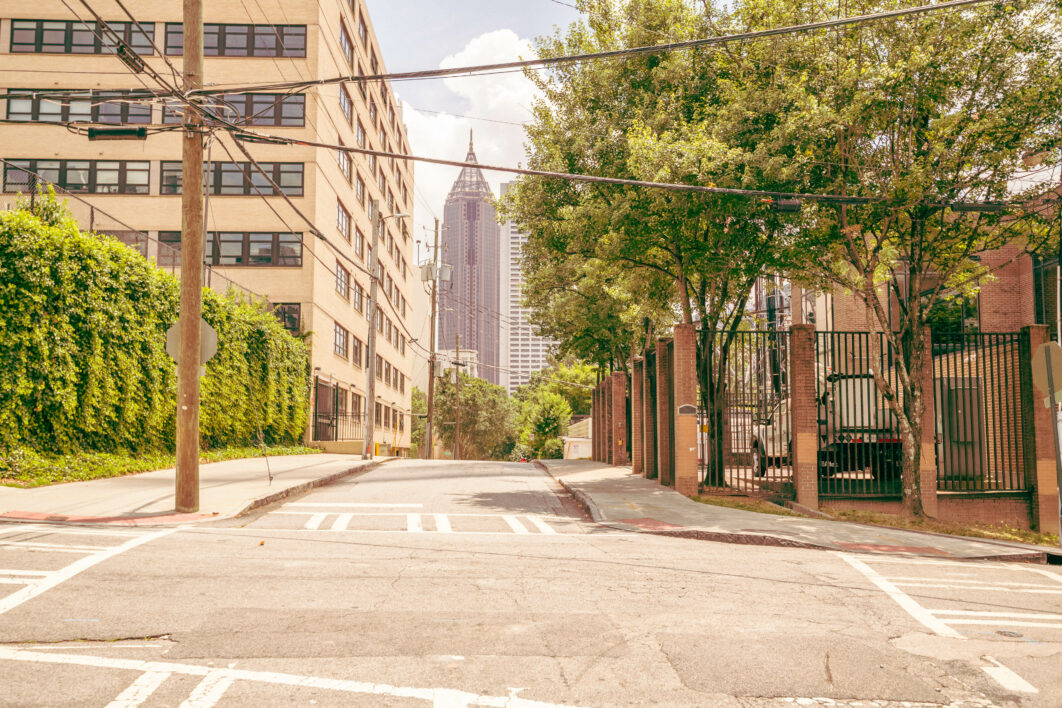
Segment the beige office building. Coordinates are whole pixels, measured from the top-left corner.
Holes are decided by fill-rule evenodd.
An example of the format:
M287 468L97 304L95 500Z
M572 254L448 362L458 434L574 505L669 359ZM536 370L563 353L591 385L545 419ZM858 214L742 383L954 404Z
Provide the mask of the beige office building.
M246 145L259 170L241 153L226 130L217 129L208 142L207 283L218 290L234 285L267 298L289 330L307 334L312 350L314 417L308 422L307 439L329 450L360 451L368 367L376 376L375 439L380 455L409 450L412 290L420 285L412 266L413 246L409 233L413 194L413 162L342 154L328 148L254 143ZM0 155L3 159L3 204L37 186L34 174L70 194L70 206L85 228L113 234L168 270L178 266L181 222L181 104L164 100L119 100L107 91L137 88L164 89L145 73L135 74L113 53L111 36L80 5L6 0L0 24L0 113L9 121L0 125ZM365 5L360 0L306 2L213 0L205 3L205 85L220 89L386 71ZM392 88L387 82L324 85L289 93L262 91L226 94L213 106L219 115L261 133L409 154L408 138ZM90 0L95 13L171 84L182 65L181 3L143 0L125 2L141 26L137 27L115 2ZM373 325L368 309L371 212L375 201L381 214L379 307ZM94 141L57 123L146 126L146 140ZM369 326L377 328L377 359L366 362Z

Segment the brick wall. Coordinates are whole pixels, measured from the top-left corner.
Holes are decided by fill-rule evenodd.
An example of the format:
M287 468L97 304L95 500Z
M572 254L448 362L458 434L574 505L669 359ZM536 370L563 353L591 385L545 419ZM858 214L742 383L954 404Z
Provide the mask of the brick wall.
M656 376L656 363L655 350L646 351L643 372L645 379L645 385L643 389L643 475L650 480L658 477L658 456L657 417Z
M671 340L662 338L657 341L656 350L657 376L656 375L657 411L657 472L661 483L669 486L673 484L673 421L672 388L673 382L671 344Z
M631 404L631 458L632 472L639 475L643 474L644 461L642 448L643 442L643 423L644 367L644 360L639 357L632 359Z
M629 440L626 411L627 405L627 376L625 372L616 372L609 379L609 393L611 406L610 453L610 464L617 465L625 465L629 463L629 456L627 447Z
M790 358L790 409L793 480L798 503L812 509L818 509L818 408L815 401L817 381L815 371L816 352L815 347L815 330L813 325L794 325L791 329L789 354Z
M692 324L681 324L674 327L673 354L673 399L672 408L675 413L674 436L674 484L676 491L686 495L696 494L699 480L697 445L697 415L696 326Z
M984 332L1012 332L1022 326L1035 324L1034 294L1031 256L1022 253L1018 245L1008 245L1000 249L980 254L981 265L993 270L994 279L986 279L981 283L980 304L980 329Z
M1030 493L1008 493L988 494L982 493L974 495L943 493L938 495L938 519L973 524L987 524L1002 523L1027 530L1031 528Z

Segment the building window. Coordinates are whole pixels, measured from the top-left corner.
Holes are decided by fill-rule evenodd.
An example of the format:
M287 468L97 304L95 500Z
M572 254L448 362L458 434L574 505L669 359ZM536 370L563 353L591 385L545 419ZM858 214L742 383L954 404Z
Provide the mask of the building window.
M353 106L351 98L346 88L341 85L339 91L339 102L341 110L346 119L347 123L350 124L353 120Z
M369 108L369 113L370 121L375 127L378 113L375 101L374 99L370 99Z
M391 410L389 406L384 406L383 411L384 418L383 419L384 427L388 428L391 427Z
M295 57L306 57L306 27L301 25L204 24L204 55L209 56ZM183 55L183 25L179 23L166 23L165 52L170 55Z
M384 377L383 379L386 384L390 386L392 377L392 370L391 366L389 362L384 361Z
M257 93L247 94L225 94L219 97L212 97L207 100L207 107L224 119L238 124L283 127L299 127L305 125L305 95ZM168 105L164 105L162 115L163 124L181 124L184 120L184 105L177 101L173 101ZM209 123L215 123L210 119L205 119Z
M400 393L404 394L406 385L406 378L404 374L400 374L399 381L399 387Z
M337 262L335 270L335 290L345 299L349 298L350 284L350 275L349 271Z
M366 86L366 82L362 80L363 81L357 81L356 84L358 88L363 101L366 99L367 95ZM359 62L355 65L357 66L355 74L359 76L363 76L363 72Z
M285 329L295 336L301 333L301 303L275 303L273 306L273 312Z
M79 121L109 124L135 124L151 122L151 106L132 103L126 98L119 100L120 92L110 91L88 91L20 89L12 89L7 92L7 119L14 120L49 122L74 122ZM63 98L50 98L48 93L59 92L63 94ZM70 98L71 93L81 94L83 98Z
M95 22L36 20L12 20L10 52L15 53L111 54L115 53L115 46L100 24ZM154 36L154 24L147 22L141 23L144 31L129 22L106 22L109 27L139 55L154 55L152 44Z
M337 201L337 229L346 241L350 242L351 236L351 215L345 208L342 203Z
M297 233L254 232L208 232L204 250L204 264L231 267L300 267L302 263L302 235ZM159 236L160 245L158 261L160 266L180 266L181 233L177 231L160 231Z
M374 412L374 424L379 426L382 419L382 404L376 402Z
M357 143L359 147L364 149L366 145L367 136L363 126L360 120L357 121L356 131Z
M354 232L355 233L353 243L355 252L360 259L364 260L365 238L363 234L360 230L360 228L355 227Z
M342 173L349 184L352 180L353 171L352 168L352 160L350 155L351 154L344 150L337 150L337 162ZM340 145L342 145L342 141L340 141Z
M353 305L356 310L363 313L364 311L364 290L360 284L355 280L353 284L353 291L352 295Z
M364 16L359 18L358 29L358 35L363 46L367 43L367 26L364 20Z
M273 187L259 169L249 162L212 162L204 166L209 193L213 195L268 196L276 194ZM303 163L295 163L259 162L258 165L281 190L285 194L292 196L303 196ZM162 161L161 166L161 183L160 193L164 195L181 194L182 164L176 161Z
M340 29L340 45L348 65L352 67L354 62L354 50L352 41L344 23L341 22Z
M380 355L376 355L376 362L375 375L377 379L382 379L383 371L383 360Z
M334 353L346 359L349 354L349 332L343 327L337 323L334 324Z
M362 367L363 365L363 343L356 337L352 337L352 347L351 345L352 362L355 366Z
M4 192L28 192L30 186L31 172L39 173L38 184L43 181L73 192L99 194L148 194L149 188L150 162L143 161L61 160L8 160L4 172Z
M358 202L360 204L364 207L366 195L366 188L364 180L359 175L356 180L355 189L355 195Z

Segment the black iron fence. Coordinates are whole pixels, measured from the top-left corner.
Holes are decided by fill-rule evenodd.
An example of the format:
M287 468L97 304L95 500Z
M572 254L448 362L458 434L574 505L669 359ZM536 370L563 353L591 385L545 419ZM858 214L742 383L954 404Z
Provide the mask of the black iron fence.
M359 413L348 413L318 412L315 417L314 434L314 441L358 441L364 438L363 416Z
M735 334L727 348L724 332L712 334L712 350L705 363L702 351L699 366L708 366L709 386L701 389L698 432L700 476L709 483L715 482L745 493L765 493L793 496L792 481L789 397L789 331L742 331Z
M815 363L819 490L821 496L901 496L902 443L891 401L903 401L896 363L896 353L881 332L816 332L816 359Z
M1020 397L1019 333L972 333L934 333L932 342L937 470L938 490L964 492L987 491L1016 491L1026 489L1023 459L1024 454Z

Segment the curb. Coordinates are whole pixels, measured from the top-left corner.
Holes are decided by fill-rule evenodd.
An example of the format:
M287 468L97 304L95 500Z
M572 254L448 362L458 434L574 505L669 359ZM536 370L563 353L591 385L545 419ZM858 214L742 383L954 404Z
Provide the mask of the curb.
M301 483L285 489L260 497L249 502L236 513L230 516L217 516L211 518L218 519L238 518L247 514L254 510L271 504L307 490L327 485L349 476L355 476L368 472L393 458L388 458L383 460L372 460L366 464L353 467L310 481Z
M539 460L532 460L533 464L548 474L564 488L590 515L594 522L621 531L734 544L811 549L816 550L844 550L829 546L819 545L777 536L740 533L726 533L692 528L683 530L652 530L606 520L590 496L575 488L553 473L547 465ZM948 560L971 561L994 561L1057 565L1062 565L1062 553L1052 549L1021 548L1025 553L991 555L971 557L952 557ZM834 518L820 512L821 516L801 505L796 505L801 508L793 510L800 512L806 511L809 516L838 521ZM970 539L974 541L1002 547L1015 548L1009 544L989 539ZM947 538L965 538L932 532L902 529L916 533ZM851 522L839 522L871 527L895 530L889 527Z

